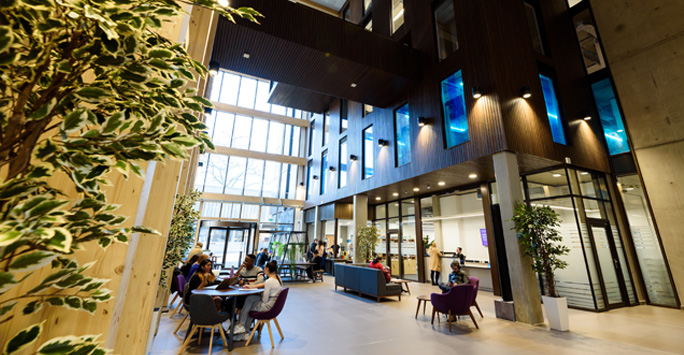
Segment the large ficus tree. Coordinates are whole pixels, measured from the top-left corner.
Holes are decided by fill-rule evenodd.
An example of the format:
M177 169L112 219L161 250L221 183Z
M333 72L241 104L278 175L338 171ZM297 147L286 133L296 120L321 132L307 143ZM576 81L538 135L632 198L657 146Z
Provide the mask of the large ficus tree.
M160 287L164 288L168 288L168 271L179 264L192 246L194 241L196 226L200 216L200 212L194 208L195 204L199 201L201 194L200 190L194 190L190 194L184 195L177 195L176 198L168 236L164 259L160 276Z
M110 291L102 287L108 281L83 274L93 264L79 265L72 257L74 250L86 248L85 242L95 241L104 249L113 242L127 242L131 232L155 232L143 227L121 228L127 217L115 214L116 206L108 203L103 187L109 184L107 175L116 170L127 177L132 174L143 177L141 162L186 158L186 152L192 147L213 147L205 131L206 127L198 117L209 102L196 94L191 84L206 74L206 68L188 55L183 45L158 34L164 22L177 20L184 4L194 4L215 10L232 21L234 16L254 21L259 14L250 8L230 8L225 1L203 0L0 0L0 323L9 322L14 317L32 313L46 306L64 307L94 313L98 304L111 298ZM103 354L96 336L70 336L50 340L39 346L39 353ZM3 354L16 353L36 340L45 322L0 337ZM67 176L79 197L74 200L64 193L69 186L52 186L50 176ZM11 292L24 281L36 286L25 292ZM41 280L34 273L45 268L50 269Z

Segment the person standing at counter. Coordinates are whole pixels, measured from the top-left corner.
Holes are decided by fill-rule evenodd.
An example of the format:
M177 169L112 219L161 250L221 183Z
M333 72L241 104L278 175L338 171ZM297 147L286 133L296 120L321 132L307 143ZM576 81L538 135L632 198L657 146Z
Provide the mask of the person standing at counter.
M431 273L431 279L432 285L439 285L439 281L441 272L441 258L442 254L439 250L435 242L434 241L429 250L429 262Z
M461 265L464 265L466 257L462 252L462 248L461 247L457 247L457 251L455 255L455 258L458 259Z
M452 271L449 275L448 280L449 280L447 284L440 284L439 287L444 293L448 292L450 288L456 285L465 284L470 283L466 273L461 268L459 261L453 260L451 264Z

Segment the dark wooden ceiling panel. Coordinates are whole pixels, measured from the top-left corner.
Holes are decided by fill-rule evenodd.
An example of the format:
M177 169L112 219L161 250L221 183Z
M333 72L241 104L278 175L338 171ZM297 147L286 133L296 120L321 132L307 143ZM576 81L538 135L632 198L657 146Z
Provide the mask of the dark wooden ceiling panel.
M219 22L211 60L219 62L222 68L256 76L330 96L366 103L380 107L386 107L392 103L395 97L402 95L418 81L420 60L418 51L334 17L286 0L237 0L230 4L235 7L251 6L266 16L260 20L261 26L242 21L235 25L222 17ZM280 102L289 106L288 97L294 102L298 100L296 90L291 90L288 96L284 90L280 94ZM249 58L244 58L243 53L249 53Z
M315 113L322 113L329 108L332 102L335 98L331 96L283 83L274 83L273 88L271 90L268 102L272 104L276 104Z

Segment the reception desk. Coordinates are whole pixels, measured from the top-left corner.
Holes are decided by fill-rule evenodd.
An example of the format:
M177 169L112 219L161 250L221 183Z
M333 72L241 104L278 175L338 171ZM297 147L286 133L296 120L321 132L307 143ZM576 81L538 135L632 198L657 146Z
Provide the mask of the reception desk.
M465 264L461 266L468 276L479 277L479 288L485 291L493 291L493 287L490 264L485 262L466 261ZM442 264L441 281L445 283L451 270L450 264L454 259L451 255L447 254L447 256L441 256ZM428 265L429 256L426 255L426 275L425 279L429 282L430 278L430 271Z

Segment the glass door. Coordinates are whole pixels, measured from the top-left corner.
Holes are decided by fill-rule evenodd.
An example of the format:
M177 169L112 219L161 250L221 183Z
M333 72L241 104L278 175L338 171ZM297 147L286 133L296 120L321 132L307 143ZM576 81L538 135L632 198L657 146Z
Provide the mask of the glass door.
M401 226L401 245L402 263L403 269L401 273L401 278L416 281L418 281L417 260L417 241L415 224L415 220L413 216L409 217L403 218Z
M603 293L606 303L609 309L624 306L628 304L626 297L627 293L624 279L621 270L620 259L616 248L614 242L610 236L612 235L608 222L604 220L597 220L587 218L587 222L592 239L592 243L595 248L595 256L601 274Z
M389 246L387 262L387 266L390 267L391 277L399 278L401 274L400 265L401 260L400 255L400 248L399 235L400 235L398 230L390 230L387 235L388 244Z
M239 267L239 266L244 258L249 239L249 229L245 228L230 228L228 242L226 245L225 257L223 262L226 268L232 266Z
M216 264L224 264L224 259L226 243L226 237L228 232L228 228L214 227L209 228L208 241L208 246L207 250L212 258L212 261ZM213 265L216 267L221 265Z

